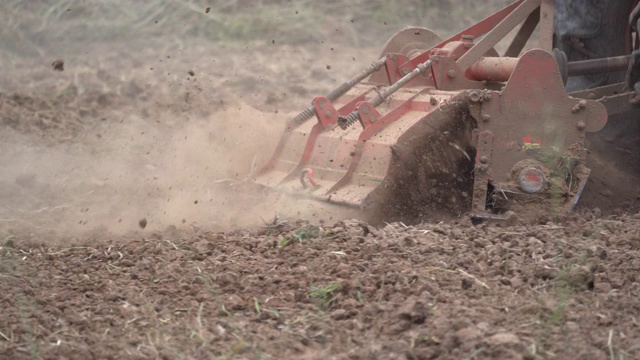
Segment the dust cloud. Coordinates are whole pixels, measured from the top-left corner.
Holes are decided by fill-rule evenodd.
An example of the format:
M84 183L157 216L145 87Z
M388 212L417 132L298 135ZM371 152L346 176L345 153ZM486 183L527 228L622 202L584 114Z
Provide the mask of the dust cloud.
M1 221L6 225L22 225L64 233L76 233L101 229L120 234L137 229L141 218L145 220L144 231L162 230L169 226L212 227L220 229L262 225L278 216L317 216L319 210L308 203L260 189L249 181L249 175L269 158L284 128L284 120L291 115L261 112L237 100L205 118L191 119L187 122L172 121L168 113L155 119L164 125L149 126L146 120L133 116L126 117L121 124L104 125L101 144L43 147L32 143L30 137L17 133L12 136L13 144L1 153L3 169L0 179L2 192Z

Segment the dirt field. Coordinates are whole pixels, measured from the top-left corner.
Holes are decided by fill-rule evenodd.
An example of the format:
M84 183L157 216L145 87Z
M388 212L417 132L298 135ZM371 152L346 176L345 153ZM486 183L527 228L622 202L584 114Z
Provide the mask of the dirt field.
M0 359L633 359L640 358L640 230L635 212L603 216L600 209L583 209L571 218L535 225L474 225L463 219L412 226L396 223L375 227L357 220L357 213L249 190L248 175L270 154L286 121L317 95L325 94L377 58L380 44L407 21L432 21L442 28L454 19L463 25L505 3L501 1L450 5L445 1L423 2L441 7L418 6L416 2L265 2L227 1L210 5L195 1L150 2L111 8L104 2L8 2L0 6L0 37L5 48L0 58L0 203Z

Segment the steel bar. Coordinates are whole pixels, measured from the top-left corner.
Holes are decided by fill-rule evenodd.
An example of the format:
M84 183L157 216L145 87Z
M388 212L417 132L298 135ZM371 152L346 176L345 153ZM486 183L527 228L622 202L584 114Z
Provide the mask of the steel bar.
M576 76L594 74L608 72L626 71L629 65L630 57L628 56L621 56L588 60L571 62L570 61L567 65L568 76Z
M386 62L386 56L376 61L369 67L356 76L344 83L327 95L327 99L332 102L334 101L346 93L365 78L378 70L384 66ZM302 124L317 114L314 106L311 106L304 110L292 119L290 128L295 127Z
M412 71L392 85L388 87L382 92L377 94L369 103L375 108L387 99L391 95L410 81L426 71L431 65L431 60L427 60L426 62L420 64ZM338 125L344 130L346 129L354 123L359 120L359 113L357 109L346 116L338 118Z
M540 10L536 11L533 11L525 21L505 53L504 57L515 57L519 56L528 41L535 30L539 22L540 18Z
M540 7L540 0L526 0L506 17L480 40L467 52L460 57L457 61L458 67L463 71L465 71L492 48L520 23L526 20L531 13Z

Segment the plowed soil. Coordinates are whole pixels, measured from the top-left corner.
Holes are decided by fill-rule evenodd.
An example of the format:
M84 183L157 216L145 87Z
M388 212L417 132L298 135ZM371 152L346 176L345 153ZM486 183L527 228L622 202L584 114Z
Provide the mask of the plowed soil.
M137 233L119 237L82 238L56 248L38 240L9 240L1 249L2 358L114 358L373 359L498 359L573 358L578 359L637 358L640 351L640 247L637 216L605 220L576 219L564 224L504 228L438 224L410 227L395 223L378 230L356 221L344 221L320 228L300 222L252 230L225 232L194 232L170 230L148 234Z
M569 218L536 224L473 224L460 218L409 226L401 222L373 225L356 220L358 213L254 190L247 181L258 164L269 156L287 119L308 105L313 96L325 94L375 60L384 37L371 48L347 45L344 32L340 42L328 36L299 45L269 39L260 43L215 43L160 34L157 38L108 39L90 44L42 45L35 56L3 52L0 84L0 359L640 359L640 217L633 212L619 213L584 208ZM65 61L63 69L51 65L58 59Z

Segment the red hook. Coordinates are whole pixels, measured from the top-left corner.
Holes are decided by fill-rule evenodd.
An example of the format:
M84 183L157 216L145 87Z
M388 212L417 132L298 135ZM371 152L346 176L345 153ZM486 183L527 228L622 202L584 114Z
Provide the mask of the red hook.
M305 181L305 176L306 174L308 178L310 183L314 186L318 186L316 181L313 177L313 170L309 168L306 168L302 170L300 177L300 181L303 187L307 189L307 185Z

